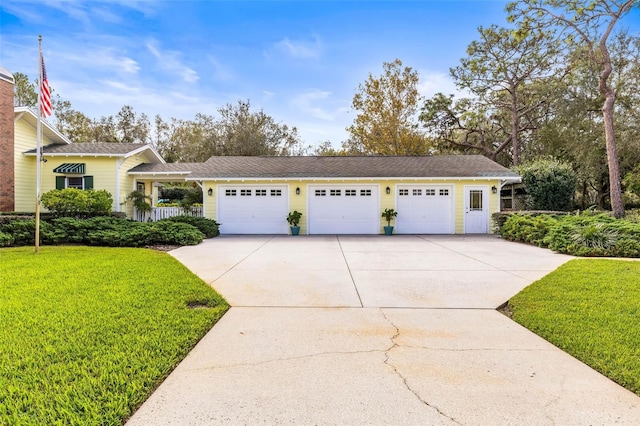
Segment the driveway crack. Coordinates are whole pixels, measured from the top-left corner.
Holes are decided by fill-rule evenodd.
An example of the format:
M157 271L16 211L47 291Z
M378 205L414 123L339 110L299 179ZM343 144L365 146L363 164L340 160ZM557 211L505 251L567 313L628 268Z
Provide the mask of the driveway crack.
M384 363L390 367L402 381L406 388L424 405L434 410L439 414L457 424L463 425L462 423L440 410L440 408L431 404L420 396L418 392L409 385L407 378L403 376L400 372L390 361L390 351L401 346L395 341L400 335L400 330L387 316L382 309L380 311L387 322L395 329L395 333L391 338L391 345L385 352L385 358Z

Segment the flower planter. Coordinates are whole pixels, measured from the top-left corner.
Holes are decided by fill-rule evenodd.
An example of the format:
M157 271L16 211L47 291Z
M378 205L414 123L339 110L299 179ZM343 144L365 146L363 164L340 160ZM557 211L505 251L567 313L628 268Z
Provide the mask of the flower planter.
M392 226L384 226L384 231L385 235L392 235L394 227Z

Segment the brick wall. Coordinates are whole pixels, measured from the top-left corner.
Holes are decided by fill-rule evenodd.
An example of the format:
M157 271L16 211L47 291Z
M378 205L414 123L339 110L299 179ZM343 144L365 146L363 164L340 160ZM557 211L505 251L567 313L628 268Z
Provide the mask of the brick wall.
M13 93L14 89L13 78L10 74L3 69L0 69L0 211L14 211L15 186L14 181L14 100Z

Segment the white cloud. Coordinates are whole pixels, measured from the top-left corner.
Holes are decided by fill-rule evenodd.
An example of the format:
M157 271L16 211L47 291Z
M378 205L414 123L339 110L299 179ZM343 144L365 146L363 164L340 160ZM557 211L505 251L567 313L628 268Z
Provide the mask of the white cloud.
M332 120L335 116L335 113L328 111L322 107L323 102L329 99L331 95L331 92L312 89L296 96L292 99L292 103L296 106L303 112L310 115L315 118L328 121Z
M158 61L159 67L173 74L177 75L186 82L195 83L199 78L197 72L191 68L181 63L179 59L180 53L173 51L162 51L156 46L157 42L151 41L146 44L146 46L149 51Z
M294 58L303 59L316 59L320 57L322 52L322 44L317 36L312 41L292 40L286 37L274 45L276 49L285 53Z
M217 58L212 55L207 55L208 60L212 67L211 74L216 80L224 81L233 80L234 76L233 72L226 66L221 63Z
M427 98L430 98L437 93L440 92L446 95L453 94L457 96L461 96L465 95L456 87L452 78L447 74L440 72L435 72L428 71L424 72L420 72L420 82L418 86L418 90L421 95Z

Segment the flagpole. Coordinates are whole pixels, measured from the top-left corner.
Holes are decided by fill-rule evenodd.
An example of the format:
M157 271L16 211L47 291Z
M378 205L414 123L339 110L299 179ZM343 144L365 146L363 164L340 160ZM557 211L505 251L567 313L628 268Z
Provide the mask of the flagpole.
M37 107L37 137L36 160L36 195L35 218L35 253L39 253L40 237L40 223L41 171L41 140L42 132L41 125L42 105L41 105L43 73L42 60L42 36L38 35L39 49L39 78L38 83L39 89Z

